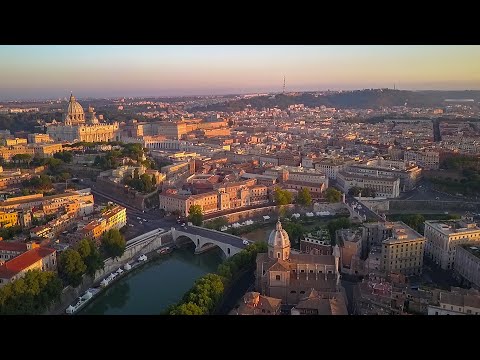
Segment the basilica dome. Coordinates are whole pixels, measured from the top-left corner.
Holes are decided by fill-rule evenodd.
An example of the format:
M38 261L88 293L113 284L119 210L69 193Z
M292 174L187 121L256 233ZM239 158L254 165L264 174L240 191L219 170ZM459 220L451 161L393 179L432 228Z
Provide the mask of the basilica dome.
M66 119L65 117L65 122L71 124L81 123L85 122L85 116L83 108L76 100L72 93L71 94L67 110Z
M288 234L287 233L282 227L280 220L276 223L276 227L270 234L268 241L268 246L275 247L285 248L286 247L290 247L290 243Z

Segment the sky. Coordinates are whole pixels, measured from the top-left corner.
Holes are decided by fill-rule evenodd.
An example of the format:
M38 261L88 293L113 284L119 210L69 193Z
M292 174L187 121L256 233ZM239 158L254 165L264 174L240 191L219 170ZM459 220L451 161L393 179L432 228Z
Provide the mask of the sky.
M199 45L150 45L107 46L101 45L39 45L33 46L20 45L16 46L0 46L0 100L62 98L68 96L71 91L78 97L160 96L228 94L282 91L284 75L286 79L286 91L350 90L354 89L395 87L407 90L480 90L480 46L449 46L427 45L423 46L377 45L296 46L258 45L251 46Z

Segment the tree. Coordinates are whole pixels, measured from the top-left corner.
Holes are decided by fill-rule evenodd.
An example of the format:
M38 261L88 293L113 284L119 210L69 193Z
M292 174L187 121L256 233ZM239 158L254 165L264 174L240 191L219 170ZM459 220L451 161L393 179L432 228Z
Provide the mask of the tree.
M361 191L363 196L363 189L357 186L354 186L352 187L348 190L348 194L351 195L355 196L359 196L359 195Z
M292 203L292 194L287 190L283 190L278 187L276 187L274 191L274 195L275 201L277 204L278 205L286 205Z
M303 235L305 231L304 227L299 223L291 222L287 222L284 224L282 224L282 228L286 231L292 244L298 243L300 239Z
M298 204L300 204L304 206L310 206L312 202L312 198L310 193L308 189L306 188L302 188L298 193L297 199L296 199Z
M73 159L73 153L70 151L64 151L56 153L52 156L56 159L59 159L66 163L71 163Z
M59 300L62 289L62 285L61 281L55 272L35 270L30 270L22 277L6 285L0 289L0 315L22 315L41 314L55 301Z
M12 161L15 163L27 163L29 164L32 160L33 156L29 154L17 154L13 156L12 157Z
M68 284L74 287L76 287L80 285L82 281L82 276L85 272L87 268L79 252L73 249L68 249L62 253L59 258L58 265L59 265L58 270L60 277Z
M124 254L126 243L125 239L118 229L111 229L103 234L101 241L103 250L106 255L113 258L120 257Z
M134 169L133 179L139 179L139 169L137 168Z
M203 220L203 213L202 209L200 205L191 205L189 209L189 211L188 220L193 223L192 224L196 226L200 226L202 224Z
M86 266L86 273L91 276L94 276L96 271L104 267L104 263L101 254L97 246L93 240L89 239L82 239L77 246L77 250L79 253Z
M330 237L332 241L332 246L333 244L334 246L336 237L335 236L337 230L342 229L347 229L351 227L351 223L349 219L345 217L343 217L338 219L332 220L328 222L327 227L330 233Z
M206 221L205 227L211 229L220 230L223 226L227 226L228 224L228 219L225 217L220 217L207 222Z
M169 313L171 315L203 315L205 314L203 309L196 304L192 302L188 302L177 306L172 309Z
M341 192L335 189L336 188L328 187L325 193L325 197L328 202L331 203L336 203L341 201L342 196Z
M143 183L144 191L147 193L149 193L153 191L154 186L153 186L151 177L147 174L142 174L140 178L141 182Z

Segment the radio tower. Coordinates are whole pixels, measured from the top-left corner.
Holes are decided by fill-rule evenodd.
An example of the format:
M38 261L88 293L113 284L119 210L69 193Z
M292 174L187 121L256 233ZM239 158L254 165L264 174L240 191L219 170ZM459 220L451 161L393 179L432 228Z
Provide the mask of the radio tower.
M284 77L283 86L283 90L282 94L285 94L285 75Z

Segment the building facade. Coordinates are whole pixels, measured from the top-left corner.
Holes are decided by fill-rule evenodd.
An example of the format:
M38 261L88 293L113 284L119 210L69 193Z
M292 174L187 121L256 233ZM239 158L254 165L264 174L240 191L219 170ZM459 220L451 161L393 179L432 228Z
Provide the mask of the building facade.
M56 271L56 250L54 249L43 247L34 247L11 259L0 265L0 287L1 287L24 276L27 271L31 270L52 271Z
M439 221L425 221L425 229L424 233L427 241L425 251L426 255L444 270L450 270L454 268L456 249L459 245L474 243L480 241L480 229L471 218L465 217L461 220Z
M454 271L455 275L460 276L462 280L469 285L474 287L480 290L480 242L474 242L467 244L461 245L456 247L456 250L454 266Z
M404 152L404 161L413 161L421 167L426 170L438 170L440 162L440 156L439 152L433 151L417 151L409 150Z
M382 256L381 269L387 273L399 273L408 276L421 274L422 270L425 244L425 238L402 222L394 222L391 236L382 241Z
M367 188L374 189L377 197L395 198L400 195L400 178L367 175L359 173L353 173L344 171L340 171L337 175L337 182L344 192L348 192L351 187Z

